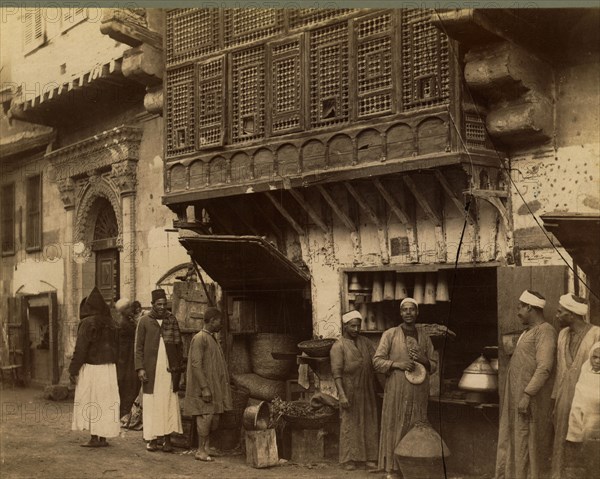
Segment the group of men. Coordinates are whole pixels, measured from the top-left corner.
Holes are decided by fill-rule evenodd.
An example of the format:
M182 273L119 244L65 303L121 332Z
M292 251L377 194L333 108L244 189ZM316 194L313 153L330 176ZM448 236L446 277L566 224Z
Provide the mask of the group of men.
M585 457L581 457L579 443L584 441L585 434L573 434L574 422L572 411L573 400L582 369L600 338L600 327L592 325L585 320L589 308L584 300L572 294L561 295L556 316L561 329L558 336L553 326L545 321L543 312L546 302L542 294L526 289L519 298L517 315L526 329L519 337L508 366L505 386L503 391L496 468L496 479L536 479L540 478L565 479L571 476L578 477L589 472L582 472L587 462ZM600 389L595 391L596 399L591 401L592 407L599 414ZM600 442L596 442L595 455L600 454ZM587 426L594 428L599 427L588 421Z
M120 418L129 411L141 384L143 396L143 437L148 451L172 452L171 433L183 433L178 392L182 373L186 370L184 362L182 338L177 319L167 308L167 293L161 289L152 291L151 311L136 320L135 306L125 299L118 301L116 305L122 316L120 324L115 323L99 290L95 288L80 304L80 321L74 353L69 369L71 381L76 384L72 430L89 430L91 437L84 447L108 447L107 438L119 436ZM232 408L231 393L225 359L215 334L221 330L221 312L210 306L204 313L204 328L192 338L187 361L186 390L184 402L184 415L194 416L199 438L199 445L196 460L211 461L209 435L218 425L218 418L221 413Z

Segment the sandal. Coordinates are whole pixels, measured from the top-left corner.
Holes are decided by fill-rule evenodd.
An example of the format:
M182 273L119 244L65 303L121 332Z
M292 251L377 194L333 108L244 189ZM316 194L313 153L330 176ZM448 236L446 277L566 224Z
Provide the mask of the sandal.
M209 455L205 455L207 456L199 455L197 452L195 455L195 459L198 460L206 462L212 462L215 460Z
M158 446L157 445L156 440L152 440L146 444L146 450L150 452L154 452L158 450Z

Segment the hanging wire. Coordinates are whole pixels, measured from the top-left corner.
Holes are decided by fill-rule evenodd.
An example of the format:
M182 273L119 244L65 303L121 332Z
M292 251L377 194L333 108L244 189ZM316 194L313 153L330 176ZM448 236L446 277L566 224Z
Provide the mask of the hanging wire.
M577 271L564 256L554 242L546 230L542 225L531 209L512 177L511 170L505 166L502 156L492 141L492 146L495 153L499 160L500 166L505 172L512 186L521 199L527 210L550 244L565 264L571 271L580 283L584 285L587 290L597 298L600 299L600 294L594 291L579 275ZM477 114L481 115L470 88L461 76L461 81L465 90L468 94ZM458 134L460 140L471 161L471 169L473 167L470 153L462 137L461 133L450 114L451 120ZM440 16L438 10L434 8L435 15L437 16L439 24L445 35L449 37ZM458 62L459 58L457 53L451 42L448 42L449 50L456 61ZM488 136L487 126L484 124L483 125Z

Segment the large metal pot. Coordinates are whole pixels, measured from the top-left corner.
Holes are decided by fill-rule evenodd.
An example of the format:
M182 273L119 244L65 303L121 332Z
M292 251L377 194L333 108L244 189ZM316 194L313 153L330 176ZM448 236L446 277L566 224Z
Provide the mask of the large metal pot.
M484 392L492 392L498 390L498 380L497 373L492 367L483 354L478 358L468 367L464 371L459 383L459 388L467 391Z

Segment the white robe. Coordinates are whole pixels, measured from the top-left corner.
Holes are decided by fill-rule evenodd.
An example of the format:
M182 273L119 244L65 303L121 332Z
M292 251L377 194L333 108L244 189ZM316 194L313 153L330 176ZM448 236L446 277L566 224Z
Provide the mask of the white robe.
M79 375L75 393L72 426L72 430L89 430L90 434L108 438L117 437L120 431L119 404L119 396L116 367L115 363L96 365L84 363L79 371Z
M567 436L567 441L576 442L582 442L590 440L600 440L600 372L593 372L589 358L583 365L581 371L575 390L569 418L569 424ZM595 343L590 352L590 357L592 352L600 347L600 342Z
M179 399L177 393L173 392L172 375L167 371L168 361L166 350L163 338L160 338L157 360L155 381L153 394L143 394L143 434L144 440L152 440L160 436L183 432L180 412ZM158 320L160 325L161 320Z

